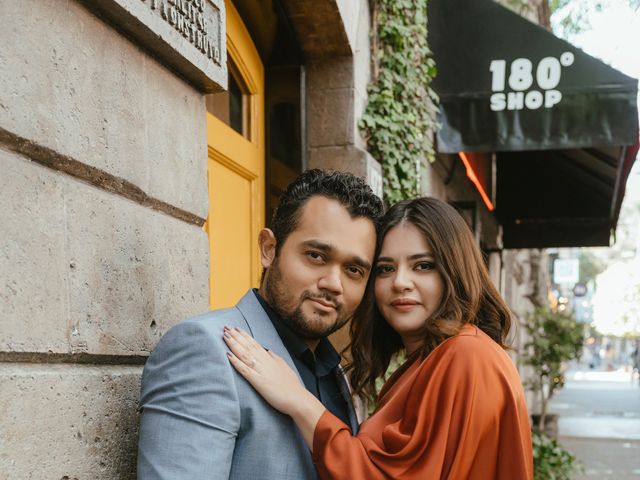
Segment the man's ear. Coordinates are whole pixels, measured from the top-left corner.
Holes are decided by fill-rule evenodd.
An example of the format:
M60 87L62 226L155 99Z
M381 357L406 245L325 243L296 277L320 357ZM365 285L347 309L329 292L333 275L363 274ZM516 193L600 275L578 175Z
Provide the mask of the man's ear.
M274 234L271 230L267 228L263 228L259 233L258 239L261 258L261 263L263 268L269 268L273 262L275 258L276 252L276 239Z

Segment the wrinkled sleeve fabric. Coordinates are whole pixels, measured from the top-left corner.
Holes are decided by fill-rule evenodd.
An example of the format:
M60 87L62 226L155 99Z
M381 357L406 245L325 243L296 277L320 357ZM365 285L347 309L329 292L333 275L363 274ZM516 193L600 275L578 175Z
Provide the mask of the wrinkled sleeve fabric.
M514 462L511 472L501 472L497 464L500 436L504 434L501 422L505 422L505 393L510 387L496 372L486 371L502 366L480 361L469 338L456 338L444 343L421 363L409 388L396 398L384 399L385 407L374 414L368 421L377 422L374 427L383 431L377 440L367 437L365 428L356 436L352 436L346 426L328 412L323 413L314 433L313 456L321 479L396 479L400 480L427 479L475 479L500 478L531 479L526 441L517 455L523 460ZM529 438L528 419L516 419L515 437L522 435L522 426ZM394 421L379 421L388 408L396 408L398 413L390 416ZM507 413L507 423L513 423L513 414ZM386 394L391 396L395 393L391 390Z
M220 339L214 337L201 323L188 321L177 325L165 334L145 365L142 381L140 405L142 411L138 455L138 480L159 479L184 480L201 479L228 479L240 420L239 403L233 375Z

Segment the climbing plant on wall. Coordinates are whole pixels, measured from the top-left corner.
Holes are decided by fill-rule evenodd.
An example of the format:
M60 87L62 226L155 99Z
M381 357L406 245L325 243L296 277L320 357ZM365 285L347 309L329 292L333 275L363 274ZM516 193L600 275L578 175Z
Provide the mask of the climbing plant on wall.
M435 157L433 147L433 133L436 127L437 97L430 85L436 73L436 67L427 43L427 0L372 0L373 79L368 89L368 104L360 126L368 142L368 150L382 165L384 177L383 189L385 201L390 204L420 194L420 165L423 160L433 161Z

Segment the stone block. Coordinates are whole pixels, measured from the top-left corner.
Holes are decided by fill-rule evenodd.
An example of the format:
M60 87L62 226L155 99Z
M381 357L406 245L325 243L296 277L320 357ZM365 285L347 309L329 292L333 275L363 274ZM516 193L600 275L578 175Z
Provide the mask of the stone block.
M351 45L352 51L355 50L359 18L361 9L366 8L368 9L368 5L367 0L337 0L336 2L345 31L350 45Z
M227 89L227 80L224 5L222 0L193 1L189 5L151 1L147 2L136 0L81 0L101 18L105 18L144 48L148 50L164 64L175 71L201 91L209 93Z
M105 366L2 363L0 367L0 404L3 408L0 423L0 479L39 479L92 480L135 479L135 466L137 455L138 415L137 411L142 367L124 366Z
M338 5L337 0L283 0L283 4L287 12L287 15L296 31L300 46L306 58L311 61L324 58L331 58L352 55L353 50L341 10L350 10L350 7L343 2L342 6Z
M0 203L6 207L0 210L0 223L3 227L0 261L0 306L3 316L0 322L0 351L19 352L85 353L107 355L147 355L165 331L180 320L208 310L208 238L200 228L108 193L36 164L14 154L0 151Z
M306 66L306 83L307 91L340 89L353 87L354 77L354 57L340 57L328 59L311 63ZM329 95L329 92L324 93Z
M64 352L68 349L70 327L68 323L68 294L65 238L64 179L11 153L0 149L0 226L0 313L0 351L32 351L39 343L45 351Z
M355 123L354 114L354 92L353 88L330 90L309 90L307 97L307 120L308 144L310 148L326 146L339 146L353 144L354 140Z
M329 147L315 148L310 150L308 158L310 168L332 169L342 171L348 171L359 177L366 178L367 171L366 168L366 152L351 146L341 146L339 147Z
M362 4L360 11L356 41L356 47L354 55L354 65L353 80L355 92L354 99L354 112L356 123L357 134L355 136L355 145L366 150L366 141L361 134L357 124L365 111L368 103L368 88L371 78L371 60L370 37L370 18L368 6Z
M381 166L366 150L353 146L346 146L342 147L325 147L313 149L309 152L309 168L331 169L341 171L348 171L359 177L364 178L378 196L382 197L382 170Z
M150 196L203 217L208 209L205 102L202 95L112 28L75 1L43 0L26 0L18 2L0 2L0 18L8 19L0 34L0 126L10 132L135 184Z

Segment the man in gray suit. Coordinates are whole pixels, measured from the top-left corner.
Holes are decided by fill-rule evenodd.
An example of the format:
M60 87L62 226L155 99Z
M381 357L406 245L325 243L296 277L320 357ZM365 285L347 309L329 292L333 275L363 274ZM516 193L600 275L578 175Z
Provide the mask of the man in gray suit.
M340 357L326 337L347 322L362 299L372 266L376 239L376 226L383 209L381 201L362 180L347 173L311 170L304 173L290 185L282 196L269 229L261 230L258 241L264 272L260 289L248 291L235 307L203 314L176 325L163 336L144 368L140 403L142 412L138 458L138 479L242 479L300 480L317 478L311 455L293 421L271 408L229 364L226 346L222 340L223 326L244 328L265 347L283 357L299 374L301 381L329 410L356 430L358 426L348 388L339 365Z

